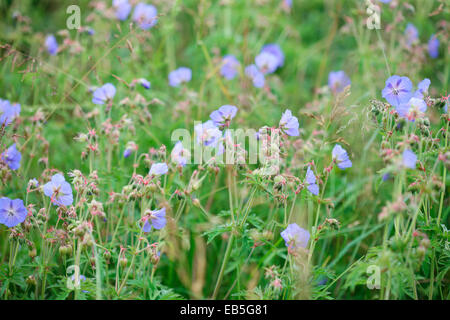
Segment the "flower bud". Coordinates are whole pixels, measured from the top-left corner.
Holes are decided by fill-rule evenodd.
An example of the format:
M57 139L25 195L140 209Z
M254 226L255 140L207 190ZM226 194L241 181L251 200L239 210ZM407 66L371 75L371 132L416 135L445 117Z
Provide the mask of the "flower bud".
M121 267L125 268L127 265L128 261L126 257L122 257L121 259L120 257L119 263Z

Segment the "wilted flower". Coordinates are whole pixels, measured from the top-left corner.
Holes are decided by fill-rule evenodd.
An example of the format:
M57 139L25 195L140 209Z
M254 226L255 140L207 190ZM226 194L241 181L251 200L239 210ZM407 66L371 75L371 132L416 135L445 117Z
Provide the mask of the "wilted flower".
M225 57L224 55L222 62L222 66L220 72L222 76L229 80L233 79L238 73L240 64L236 57L232 55L226 55Z
M439 55L439 50L440 42L436 35L433 34L430 38L428 44L428 50L430 57L434 59L438 57Z
M393 106L398 107L402 103L407 103L412 96L412 92L411 91L413 86L411 80L407 77L401 77L397 75L389 77L386 81L386 85L382 92L382 96Z
M47 50L50 55L56 55L58 51L58 44L55 37L52 35L48 35L45 40L45 46Z
M176 163L179 166L184 167L187 163L187 161L190 156L190 152L186 149L182 145L181 141L178 141L175 145L171 153L171 156L172 162Z
M215 125L218 126L229 126L229 124L236 114L238 110L236 106L230 105L224 105L219 108L219 109L214 111L210 114L210 118L213 120Z
M316 183L316 176L315 176L313 171L310 168L310 166L308 166L306 175L306 179L307 189L313 194L317 196L319 193L319 188L317 184Z
M427 105L425 101L421 99L416 98L412 97L407 103L403 103L399 105L396 109L398 113L401 117L406 118L410 121L414 121L418 118L423 116L423 114L427 109Z
M153 5L149 4L142 3L138 3L136 6L132 17L133 21L137 22L142 29L146 30L156 25L158 19L157 18L157 10Z
M23 203L22 199L16 199L12 200L6 197L2 197L4 198L0 198L0 223L5 225L10 228L15 226L25 221L27 214L27 210Z
M9 147L6 151L1 154L1 159L7 164L10 169L15 170L16 170L20 168L21 154L17 149L15 143Z
M6 100L0 99L0 125L4 125L6 126L10 124L17 116L19 116L21 109L21 105L17 103L13 104L11 104L9 100Z
M143 231L146 232L150 232L152 227L158 230L162 229L166 224L166 210L167 209L163 208L158 210L152 211L148 210L146 211L146 215L144 218L145 222L143 227Z
M163 175L167 173L168 171L168 167L166 163L153 163L151 167L149 173L149 175L154 176Z
M411 169L415 169L416 167L417 157L414 153L414 152L408 149L405 149L402 155L402 159L403 163L404 166Z
M344 169L352 167L352 163L348 155L346 150L342 148L339 144L336 144L332 151L332 157L335 162L336 160L337 165L340 169Z
M287 228L283 231L281 233L282 238L285 240L285 244L288 248L293 249L300 248L298 247L306 248L310 237L310 233L306 230L300 227L295 223L291 224L289 224Z
M189 82L190 81L192 77L192 70L186 67L181 67L171 72L170 73L168 77L170 86L174 87L178 87L180 84Z
M329 73L328 80L328 85L332 92L337 93L341 92L345 89L344 88L350 85L351 85L351 81L344 71L340 70L342 71L332 71Z
M44 194L50 198L54 205L61 206L70 206L73 202L73 197L71 185L67 182L62 174L56 174L52 176L52 177L50 182L46 183L43 187Z
M405 33L406 39L406 43L409 48L410 46L418 41L418 31L416 27L411 23L408 23L404 33Z
M293 116L291 111L288 108L283 114L280 121L279 126L287 135L292 136L299 136L299 124L298 119L294 116Z
M117 19L122 20L120 21L126 20L132 8L131 4L129 4L128 0L113 0L113 6L116 10L115 14L116 14Z
M250 65L245 68L245 72L246 76L250 78L252 80L254 87L258 88L262 88L263 87L265 82L265 78L263 73L259 71L256 65L252 64L253 65Z
M116 90L115 86L110 83L107 83L101 87L96 89L93 94L93 98L92 101L94 104L98 104L100 105L110 101L114 98L116 91Z

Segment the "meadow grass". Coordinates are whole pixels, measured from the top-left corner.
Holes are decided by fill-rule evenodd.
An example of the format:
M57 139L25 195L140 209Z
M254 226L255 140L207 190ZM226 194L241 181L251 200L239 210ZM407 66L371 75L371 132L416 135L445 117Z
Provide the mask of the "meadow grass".
M367 2L354 0L293 1L292 9L275 0L191 0L151 1L158 11L157 25L144 31L129 17L124 21L117 20L110 1L76 1L81 11L81 26L94 29L92 36L86 29L68 30L66 8L75 1L4 1L0 5L0 98L21 105L20 115L1 129L1 152L15 143L21 153L20 168L13 170L2 155L0 195L12 199L22 199L29 213L24 222L10 228L0 223L0 298L9 299L449 299L448 191L450 154L448 142L449 115L444 110L449 79L448 36L449 6L443 1L395 1L388 5L374 0L381 8L381 30L367 29ZM229 128L278 128L281 116L288 108L299 121L299 136L282 135L280 172L270 177L255 174L263 164L226 165L210 161L182 166L174 164L172 133L178 129L188 129L195 144L194 121L205 122L221 105L234 105L239 109ZM386 79L394 75L407 76L415 86L427 77L432 83L424 98L428 110L410 122L401 117L381 95ZM277 43L284 53L284 64L265 76L264 88L255 88L243 69L253 63L264 44ZM73 204L54 206L55 198L44 194L44 187L57 172L62 174L73 190ZM311 234L306 246L287 246L280 234L292 222ZM177 87L169 86L168 73L184 65L192 70L192 80ZM344 70L352 84L336 93L327 85L330 71ZM163 207L166 213L164 228L144 232L142 226L151 213ZM93 91L109 82L117 88L113 99L101 105L92 103ZM233 54L241 64L233 80L222 77L223 55ZM347 151L353 167L341 170L331 152L337 143ZM441 40L438 58L431 59L426 44L433 33ZM308 191L305 176L309 165L313 171L320 191L317 196ZM44 45L47 34L55 34L59 47L57 55L50 55ZM414 169L405 167L402 155L405 149L413 150L418 159ZM411 22L419 30L419 37L409 47L404 29ZM168 173L155 176L148 173L154 163L168 163ZM146 89L134 79L149 79L152 88ZM226 146L239 154L239 146ZM28 181L35 178L39 187ZM132 155L123 157L127 148Z

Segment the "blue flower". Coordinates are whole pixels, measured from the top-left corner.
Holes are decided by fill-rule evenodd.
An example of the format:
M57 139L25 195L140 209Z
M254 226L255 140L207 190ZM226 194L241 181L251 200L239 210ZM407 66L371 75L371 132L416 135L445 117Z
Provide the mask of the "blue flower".
M265 82L265 78L263 73L259 71L256 65L252 64L253 65L250 65L245 68L245 72L246 76L250 78L252 80L254 87L258 88L262 88L264 86Z
M293 116L291 111L288 108L283 114L280 121L279 126L287 135L292 136L299 136L299 124L298 119L294 116Z
M345 87L351 85L351 81L344 71L332 71L329 73L328 80L328 85L330 89L333 93L338 93L343 91Z
M229 124L236 114L238 110L236 106L230 105L224 105L219 108L219 109L214 111L210 114L210 118L213 120L215 125L218 126L229 126Z
M413 95L411 91L413 86L411 80L407 77L401 77L396 75L389 77L386 81L386 87L382 91L382 95L392 106L397 107L402 103L408 102Z
M175 145L171 153L171 160L179 166L184 167L187 163L188 157L190 157L190 152L186 149L182 145L181 141L178 141Z
M317 184L316 183L316 178L313 171L310 168L310 166L308 166L305 181L306 179L307 188L311 193L317 196L319 193L319 188Z
M383 3L387 3L386 4L391 2L391 0L377 0Z
M110 83L107 83L101 87L96 89L93 93L93 97L92 102L99 105L104 104L110 101L114 98L116 91L116 90L115 86Z
M434 59L438 57L439 55L439 50L440 42L436 35L433 34L430 38L428 44L428 50L430 57Z
M168 167L166 163L153 163L151 167L149 173L149 175L154 176L163 175L167 173L168 171Z
M144 222L143 231L146 232L150 232L152 227L158 230L162 229L166 224L166 219L165 214L166 216L166 210L167 209L163 208L158 210L148 212L145 223Z
M132 8L131 4L128 3L128 0L113 0L113 7L117 10L115 11L116 17L116 18L122 21L123 21L127 19L130 13Z
M157 21L158 21L157 16L157 8L150 4L140 3L136 5L136 6L132 17L133 21L137 22L142 29L146 30L156 25Z
M133 150L130 148L126 148L123 153L123 157L126 158L127 158L132 154Z
M17 149L15 143L9 147L6 151L1 154L1 159L7 164L10 169L15 170L16 170L20 168L21 154Z
M307 247L308 242L310 238L310 233L306 230L300 227L295 223L291 224L289 224L285 230L281 232L281 237L285 240L285 244L288 248L292 249L296 249L300 247L305 248Z
M189 82L190 81L192 77L192 70L186 67L181 67L171 72L170 73L168 77L170 86L174 87L178 87L180 84Z
M277 69L279 62L278 58L273 54L267 51L264 51L255 57L255 64L260 71L260 72L264 74L268 74L272 73Z
M222 61L222 65L220 71L221 75L225 78L229 80L233 79L238 73L240 64L236 57L232 55L227 55L223 57Z
M52 177L50 182L46 183L43 187L44 194L50 198L54 205L61 206L70 206L73 202L73 197L71 185L67 182L62 174L56 174L52 176Z
M0 199L0 223L5 225L10 228L15 226L25 221L27 214L27 210L23 203L22 199L16 199L12 200L8 198L4 197Z
M408 119L408 120L413 122L418 118L423 116L423 113L425 113L427 109L427 105L425 101L421 99L413 97L407 103L403 103L399 105L396 109L397 113L402 117Z
M17 103L13 104L11 104L9 100L4 100L0 99L0 126L3 125L7 126L8 125L17 117L19 116L21 109L21 105Z
M423 99L425 95L428 95L429 85L430 87L431 81L427 78L423 80L418 84L418 90L414 93L414 97L416 98Z
M45 40L45 47L46 47L49 54L52 55L56 55L58 51L58 44L55 37L52 35L48 35Z
M143 87L146 89L150 89L151 85L151 83L147 80L143 78L139 79L138 81L141 85Z
M278 44L272 43L274 44L268 44L262 47L261 52L267 52L271 54L275 57L277 61L276 68L282 67L284 64L285 57L283 53L283 52ZM292 6L292 2L291 5L289 6Z
M408 23L404 33L406 37L406 43L409 48L410 46L418 41L418 31L416 27L411 23Z
M415 169L416 167L417 157L414 153L414 152L408 149L405 149L402 155L402 159L403 163L404 166L411 169Z
M205 146L215 146L219 140L222 136L220 129L216 126L212 120L209 120L204 123L197 124L194 128L195 133L197 138L197 143L202 144Z
M339 144L336 144L332 151L332 157L333 161L336 161L337 165L340 169L344 169L352 167L352 163L348 155L346 150L342 148Z

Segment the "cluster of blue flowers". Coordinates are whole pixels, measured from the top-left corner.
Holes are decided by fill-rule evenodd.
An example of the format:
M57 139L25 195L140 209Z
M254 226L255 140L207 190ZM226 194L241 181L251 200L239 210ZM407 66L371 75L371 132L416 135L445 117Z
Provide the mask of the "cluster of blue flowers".
M157 21L157 11L156 7L150 4L142 3L138 3L135 7L132 17L132 20L138 24L142 30L146 30L151 28L156 25ZM122 21L127 19L132 9L132 5L126 0L113 0L113 7L115 10L116 18Z
M400 116L409 120L410 121L414 121L418 118L423 116L427 109L427 105L423 98L427 95L430 84L430 79L425 79L420 82L416 91L413 91L413 85L411 80L408 77L395 75L388 78L386 81L385 87L382 91L382 96L386 99L388 103L395 107L397 112Z
M255 88L260 88L264 87L265 81L265 76L275 72L276 70L284 65L284 54L278 44L267 44L262 48L260 52L255 58L254 63L245 67L244 73L252 82ZM240 67L241 65L239 61L234 55L228 54L223 57L220 72L223 77L228 80L234 79L239 73Z
M408 23L405 29L404 34L406 38L406 46L409 48L418 43L419 43L419 32L417 28L412 23ZM433 59L436 59L439 55L439 50L440 42L436 35L432 34L429 39L427 47L429 56Z

